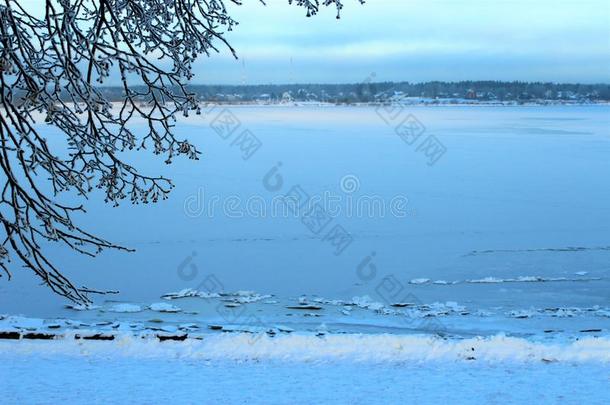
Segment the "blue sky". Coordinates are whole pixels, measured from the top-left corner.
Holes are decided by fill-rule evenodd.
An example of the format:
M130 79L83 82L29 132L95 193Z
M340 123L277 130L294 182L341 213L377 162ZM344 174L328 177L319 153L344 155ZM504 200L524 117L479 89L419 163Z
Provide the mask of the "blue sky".
M438 80L533 80L564 82L610 82L610 0L368 0L363 7L355 0L346 0L341 20L335 20L335 9L328 8L313 18L306 18L303 10L283 0L266 0L267 7L254 0L244 0L244 5L230 7L231 13L241 24L227 36L242 60L235 62L227 52L197 61L195 82L235 84L249 83L359 82L375 73L376 81L393 80L419 81Z
M239 7L226 0L231 15L241 24L226 35L241 59L237 62L226 50L209 58L201 57L195 65L195 83L216 84L305 83L361 82L374 75L375 81L484 80L515 80L594 83L599 82L610 83L610 0L367 0L364 6L356 0L344 0L342 19L336 20L334 7L328 7L312 18L306 18L304 9L288 4L288 0L266 0L266 7L257 0L242 0L244 4ZM34 13L43 11L39 7L41 0L20 0Z

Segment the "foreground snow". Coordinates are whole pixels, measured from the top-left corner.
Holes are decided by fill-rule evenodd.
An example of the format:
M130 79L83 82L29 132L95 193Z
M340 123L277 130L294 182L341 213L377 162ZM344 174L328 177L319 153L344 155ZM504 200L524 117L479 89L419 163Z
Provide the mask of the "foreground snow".
M18 356L63 356L109 358L130 358L134 359L151 358L189 359L199 361L217 360L244 361L287 361L299 363L316 361L381 362L391 364L414 362L449 362L474 361L492 364L509 362L514 363L555 363L584 364L595 363L605 365L610 370L610 337L589 337L568 342L550 341L535 341L502 335L485 338L449 339L426 335L358 334L327 334L319 333L294 333L271 336L265 333L224 333L201 335L178 342L159 341L158 336L170 336L169 334L139 335L128 333L116 333L112 341L80 340L67 335L53 340L38 341L32 340L0 341L0 355L12 354Z
M341 363L333 364L304 363L297 366L289 363L229 363L184 361L173 359L152 359L136 362L127 359L115 360L103 359L89 360L49 357L39 359L31 357L9 365L3 355L0 367L0 378L3 382L3 400L7 403L96 403L111 404L124 403L139 404L162 403L287 404L335 403L344 404L420 404L443 403L478 404L488 403L507 404L515 403L600 404L608 403L608 369L595 366L547 365L526 365L492 367L478 364L411 364L397 365Z
M247 334L219 334L181 342L168 342L124 336L112 342L63 340L47 341L0 341L0 378L3 388L3 401L10 403L79 403L84 401L98 403L210 403L221 401L228 403L438 403L446 401L465 403L607 403L610 398L610 339L588 338L565 344L535 343L522 339L499 336L483 339L446 340L424 336L372 335L329 335L322 337L299 334L272 337Z

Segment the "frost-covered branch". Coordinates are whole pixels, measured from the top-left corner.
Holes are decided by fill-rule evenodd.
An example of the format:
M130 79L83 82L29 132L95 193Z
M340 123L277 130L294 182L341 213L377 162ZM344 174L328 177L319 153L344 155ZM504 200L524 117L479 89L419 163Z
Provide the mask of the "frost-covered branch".
M175 137L173 129L178 114L200 113L196 99L186 86L193 76L192 64L198 56L211 54L223 46L235 56L235 51L222 35L238 24L229 16L224 0L40 0L41 9L33 11L25 8L19 0L0 0L0 219L5 235L0 236L0 268L10 279L12 266L21 264L35 272L53 291L77 302L88 302L87 289L75 287L47 257L41 247L42 240L62 243L81 253L93 256L107 248L128 250L96 236L73 223L72 213L85 210L82 205L62 205L60 196L70 193L85 199L95 186L104 193L105 201L115 205L127 198L133 203L151 203L166 198L173 186L169 179L143 174L126 160L126 151L149 149L169 163L179 155L196 160L200 153L188 140ZM119 77L124 93L122 102L112 105L99 87L111 76ZM339 13L343 5L340 0L288 0L306 9L307 16L316 14L321 6L334 5ZM54 150L46 140L49 126L64 134L68 150ZM147 130L142 134L133 133L128 124L134 119L144 120ZM237 5L242 3L237 0L227 0Z

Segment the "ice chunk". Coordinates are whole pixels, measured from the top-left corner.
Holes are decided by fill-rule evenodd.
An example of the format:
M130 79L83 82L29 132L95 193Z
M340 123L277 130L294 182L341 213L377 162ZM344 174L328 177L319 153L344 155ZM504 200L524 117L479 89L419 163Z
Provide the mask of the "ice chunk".
M507 316L518 319L524 319L533 317L536 313L536 311L532 310L514 310L507 313Z
M107 309L108 312L125 313L133 313L140 312L144 309L139 305L126 303L119 303L121 304L116 304L112 306Z
M505 281L505 280L489 276L490 277L485 277L481 279L466 280L466 282L471 283L501 283Z
M177 292L173 292L165 294L160 298L170 300L175 299L195 297L202 298L218 298L222 295L214 292L208 292L195 290L190 288L186 288Z
M165 303L155 303L151 305L150 305L149 309L157 312L174 313L180 312L183 311L179 308L173 305Z
M85 311L99 309L100 307L95 305L89 304L68 304L64 306L66 307L65 308L77 311Z

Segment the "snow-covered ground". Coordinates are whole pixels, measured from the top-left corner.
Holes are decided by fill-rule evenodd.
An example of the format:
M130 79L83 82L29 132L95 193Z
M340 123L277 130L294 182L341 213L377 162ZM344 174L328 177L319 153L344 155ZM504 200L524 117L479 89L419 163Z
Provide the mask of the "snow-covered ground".
M322 403L481 403L511 403L606 404L610 398L610 340L587 339L568 345L533 344L521 339L499 337L448 342L432 338L383 335L370 336L350 335L318 337L310 336L261 337L255 340L249 335L223 334L201 340L159 343L155 340L125 337L113 342L95 342L59 341L0 343L0 376L3 403L219 403L289 404Z
M67 306L25 271L15 271L11 283L0 282L0 332L17 333L21 340L0 340L0 385L9 388L9 402L52 402L71 398L70 385L90 402L121 402L130 387L138 387L141 403L175 399L185 403L226 398L231 402L306 403L324 399L347 402L442 402L458 396L465 402L608 402L610 314L610 187L610 106L416 107L388 110L373 107L241 106L226 110L220 106L179 123L177 130L203 150L202 160L164 165L161 159L134 157L143 171L173 177L176 187L169 199L148 207L123 205L115 209L92 197L80 223L106 238L137 249L133 254L106 252L93 260L50 245L50 255L80 285L120 292L95 298L93 307ZM272 214L273 200L298 188L312 197L340 199L323 230L296 216ZM328 232L338 224L351 236L351 243L339 252ZM253 155L247 156L241 135L246 131L261 143ZM446 152L436 161L429 155L429 135L434 135ZM219 123L230 114L240 126L228 130ZM30 341L26 334L53 335L57 340ZM368 204L361 214L347 211L360 201ZM114 337L113 341L83 340L95 334ZM182 342L158 341L157 335L185 338ZM373 200L386 205L383 213L371 205ZM419 138L410 132L425 129Z

